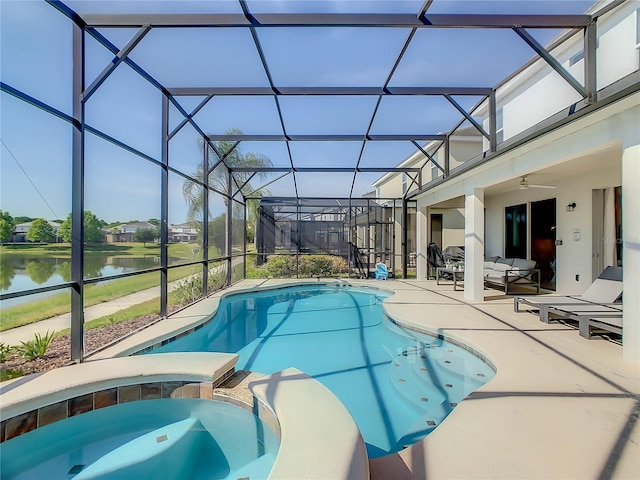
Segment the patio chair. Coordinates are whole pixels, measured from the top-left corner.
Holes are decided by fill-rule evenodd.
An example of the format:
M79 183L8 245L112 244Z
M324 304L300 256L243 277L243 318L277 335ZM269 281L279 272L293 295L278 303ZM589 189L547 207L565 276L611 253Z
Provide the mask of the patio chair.
M581 336L587 339L591 339L591 328L594 327L598 329L608 331L622 336L622 314L615 316L608 316L604 317L600 316L589 316L579 321L579 331Z
M436 243L432 242L427 246L427 256L429 267L429 278L436 279L436 269L445 266L445 260L443 255L440 249Z
M388 269L385 263L377 263L376 266L375 276L376 280L378 279L387 280L388 278Z
M568 305L550 305L547 311L547 318L539 319L545 323L556 318L567 320L574 320L581 324L586 321L591 317L599 317L604 318L611 317L613 318L618 317L622 318L622 304L610 303L606 304L602 303L584 303L586 304Z
M570 295L566 296L556 295L537 295L524 297L520 296L514 297L514 311L519 313L521 304L531 305L539 310L539 319L545 323L549 323L549 307L567 306L585 304L612 304L619 300L622 294L623 289L622 276L622 267L618 267L608 266L582 295Z

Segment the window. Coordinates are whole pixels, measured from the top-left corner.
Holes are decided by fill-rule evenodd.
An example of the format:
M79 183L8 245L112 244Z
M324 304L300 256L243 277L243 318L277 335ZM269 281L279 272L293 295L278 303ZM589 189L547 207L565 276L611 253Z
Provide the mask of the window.
M406 193L408 188L407 179L407 174L403 172L402 175L402 193L404 194Z
M513 206L509 206L505 208L505 258L527 258L527 204L520 204Z

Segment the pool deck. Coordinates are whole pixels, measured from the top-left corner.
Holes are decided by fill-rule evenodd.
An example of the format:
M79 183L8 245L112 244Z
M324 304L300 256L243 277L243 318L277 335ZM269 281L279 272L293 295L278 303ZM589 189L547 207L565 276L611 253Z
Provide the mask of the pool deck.
M485 302L471 303L464 300L462 291L453 291L453 285L436 285L435 281L398 280L380 281L348 281L353 285L365 285L396 291L383 305L388 315L399 322L435 332L463 342L487 357L497 368L497 374L492 380L463 400L435 431L422 441L400 452L369 461L372 480L449 478L454 479L488 478L533 479L640 478L640 366L623 361L621 346L597 337L588 340L580 337L577 330L558 323L543 324L531 313L513 311L513 299L496 290L485 290ZM135 345L152 345L173 331L190 329L218 305L219 299L217 294L149 328L94 357L109 357L130 353ZM286 280L243 280L224 293L293 283Z
M398 321L437 331L472 346L488 357L497 368L497 376L458 405L439 427L423 441L396 454L371 461L371 479L384 479L481 478L538 479L640 478L640 428L638 424L640 409L640 367L623 361L621 346L597 337L590 340L580 337L577 330L558 323L543 324L531 313L513 311L513 299L496 290L485 290L485 301L473 304L465 301L461 291L454 292L451 285L435 285L435 281L397 281L389 284L397 293L383 304L387 313Z

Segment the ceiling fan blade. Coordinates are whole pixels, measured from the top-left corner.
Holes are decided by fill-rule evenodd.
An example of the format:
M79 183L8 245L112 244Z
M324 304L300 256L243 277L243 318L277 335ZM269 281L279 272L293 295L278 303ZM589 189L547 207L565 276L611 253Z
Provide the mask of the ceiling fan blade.
M512 191L520 189L520 186L516 186L502 191L503 193L506 192Z
M551 189L555 189L556 188L555 186L541 185L537 185L529 184L528 187L531 188Z

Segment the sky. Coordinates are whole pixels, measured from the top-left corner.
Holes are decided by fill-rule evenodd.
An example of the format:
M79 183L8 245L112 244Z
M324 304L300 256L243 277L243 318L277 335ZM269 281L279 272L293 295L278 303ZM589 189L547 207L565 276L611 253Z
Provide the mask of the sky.
M0 95L0 208L14 215L63 219L71 211L71 125L2 91ZM382 86L409 33L408 29L350 28L267 28L257 31L275 86ZM71 116L71 22L42 0L0 0L0 81ZM269 86L268 80L248 29L152 29L129 56L165 87L232 86ZM422 29L418 30L390 82L390 86L494 86L535 54L511 30L465 29ZM160 169L154 164L88 133L85 154L85 207L107 222L160 217ZM86 103L86 123L156 160L161 160L161 93L126 65L122 63ZM378 97L302 97L281 97L279 105L289 134L364 134L368 129ZM419 97L384 97L370 129L370 134L433 133L448 131L462 116L442 97ZM235 97L214 97L193 118L206 133L219 134L236 127L247 134L283 134L276 103L272 96ZM526 0L488 1L434 0L430 13L583 13L592 1ZM237 1L117 1L67 1L76 12L154 13L241 12ZM314 1L300 2L248 0L250 12L339 12L416 13L424 1ZM295 166L355 166L362 147L361 142L295 142L290 144ZM187 174L194 172L202 157L197 132L188 124L170 140L169 163ZM347 197L353 176L316 174L297 175L300 196ZM416 149L408 142L368 142L363 150L360 167L394 167ZM86 41L85 75L87 86L111 62L113 55L87 34ZM169 223L185 222L187 206L182 193L184 179L172 173L169 184ZM285 142L248 142L240 151L266 154L275 166L291 166ZM136 29L100 29L101 33L121 49L135 33ZM370 191L379 173L357 175L354 197ZM291 175L269 186L272 195L293 196ZM530 31L544 45L561 32L557 30ZM177 100L189 113L204 99L196 97L182 97ZM177 126L184 117L171 106L170 130ZM455 97L466 109L477 103L478 97ZM213 215L224 211L221 199L211 198Z

